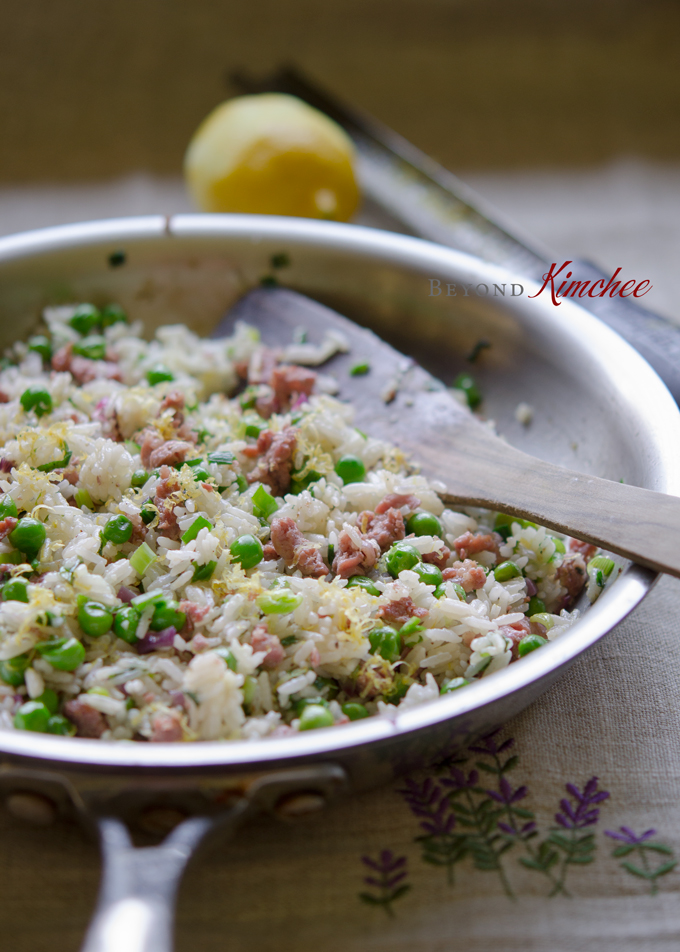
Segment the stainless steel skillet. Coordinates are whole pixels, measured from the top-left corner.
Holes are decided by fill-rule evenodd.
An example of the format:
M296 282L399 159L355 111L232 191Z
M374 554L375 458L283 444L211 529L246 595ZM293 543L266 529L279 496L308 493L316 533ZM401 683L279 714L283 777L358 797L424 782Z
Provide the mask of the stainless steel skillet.
M531 453L582 471L673 494L680 494L680 415L668 391L645 362L613 332L574 305L527 299L528 282L470 257L419 240L355 227L299 220L238 216L179 216L121 220L63 227L0 240L0 332L5 344L30 332L43 305L75 300L119 301L149 327L180 320L207 335L236 297L271 273L271 257L285 252L291 264L277 271L280 280L367 324L448 382L467 365L464 358L481 337L492 342L474 371L486 396L485 409L512 442ZM0 735L0 781L5 792L37 791L64 809L74 807L99 827L105 868L100 905L86 944L87 952L160 952L171 947L172 900L187 858L200 842L262 807L289 816L321 806L334 796L378 784L400 772L430 763L513 716L553 683L566 666L620 621L645 595L656 578L650 571L631 565L564 639L457 695L389 719L372 719L333 730L256 743L175 745L112 744L11 731ZM430 296L430 277L446 285L525 285L517 296ZM133 849L126 827L185 818L161 846ZM514 409L521 400L535 406L535 422L527 430L514 420Z

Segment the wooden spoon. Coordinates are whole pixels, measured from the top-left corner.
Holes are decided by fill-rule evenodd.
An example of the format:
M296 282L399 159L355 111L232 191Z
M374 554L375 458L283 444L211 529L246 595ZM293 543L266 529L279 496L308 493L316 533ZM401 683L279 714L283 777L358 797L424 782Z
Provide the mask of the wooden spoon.
M355 424L364 431L395 444L420 464L422 474L446 485L441 497L447 504L483 507L527 519L623 556L649 568L680 577L680 498L571 471L525 454L501 440L446 391L442 383L372 333L317 302L290 290L257 288L243 297L218 325L213 337L229 335L238 319L256 327L269 347L289 346L297 328L307 330L309 340L318 344L329 331L340 331L348 341L351 352L336 355L319 369L337 377L340 398L351 401L356 409ZM371 361L369 374L351 377L349 370L362 357Z

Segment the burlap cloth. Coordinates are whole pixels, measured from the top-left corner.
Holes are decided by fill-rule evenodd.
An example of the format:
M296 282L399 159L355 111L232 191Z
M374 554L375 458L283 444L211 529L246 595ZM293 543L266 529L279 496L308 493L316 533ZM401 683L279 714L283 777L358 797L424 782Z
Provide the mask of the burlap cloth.
M518 757L503 775L510 787L503 787L499 776L475 765L495 766L490 753L469 752L467 763L451 764L336 805L313 818L288 824L266 818L242 829L232 843L221 845L190 869L180 892L177 929L178 952L333 952L475 950L565 952L668 952L680 948L680 868L670 868L680 852L680 659L677 622L680 582L664 578L640 608L580 661L547 694L478 749L499 747L511 737L515 742L497 755L500 763ZM15 952L76 952L95 901L98 881L98 852L78 826L62 822L47 829L32 828L0 812L0 949ZM592 777L589 802L578 803ZM548 857L547 870L527 867ZM465 831L471 848L460 856ZM636 846L632 845L650 830L656 830Z
M333 806L324 814L292 825L266 819L242 829L232 843L220 846L189 870L179 895L177 952L359 952L448 950L566 952L669 952L680 947L680 838L680 665L678 613L680 582L665 577L637 611L581 660L540 700L458 763L439 765L427 773ZM61 821L47 829L28 826L0 812L0 952L77 952L96 899L99 871L97 848L76 825ZM107 214L153 211L150 184L143 182L128 195L125 185L53 196L22 194L16 215L3 231ZM171 210L183 210L184 198L173 186ZM0 206L11 213L13 197L7 192ZM168 206L167 194L152 197Z

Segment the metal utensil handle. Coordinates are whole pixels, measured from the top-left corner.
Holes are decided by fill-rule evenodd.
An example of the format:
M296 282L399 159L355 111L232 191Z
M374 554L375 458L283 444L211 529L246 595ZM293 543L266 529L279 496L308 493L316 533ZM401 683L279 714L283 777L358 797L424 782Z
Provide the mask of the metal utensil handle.
M207 817L194 817L183 822L159 846L135 848L125 823L116 817L102 817L97 820L103 856L103 875L98 906L86 937L82 952L172 952L175 898L182 875L191 856L215 821Z
M135 847L125 822L118 817L112 805L94 810L94 820L99 830L103 869L98 904L81 952L172 952L175 899L181 879L189 861L209 832L219 833L221 839L232 833L245 818L262 810L269 810L282 817L294 817L320 808L346 787L346 773L338 764L321 764L272 772L255 780L232 801L231 805L211 815L198 815L185 820L156 847Z

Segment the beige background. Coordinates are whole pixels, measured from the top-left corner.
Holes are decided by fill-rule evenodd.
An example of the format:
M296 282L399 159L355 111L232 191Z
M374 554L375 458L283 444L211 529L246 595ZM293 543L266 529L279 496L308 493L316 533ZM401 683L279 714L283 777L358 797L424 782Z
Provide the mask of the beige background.
M680 53L680 6L670 0L284 0L20 0L0 0L0 182L96 179L143 169L158 173L177 173L189 135L205 114L231 91L225 77L237 67L263 73L282 62L294 62L339 94L365 108L454 170L590 165L624 153L666 161L680 158L680 87L677 70Z

